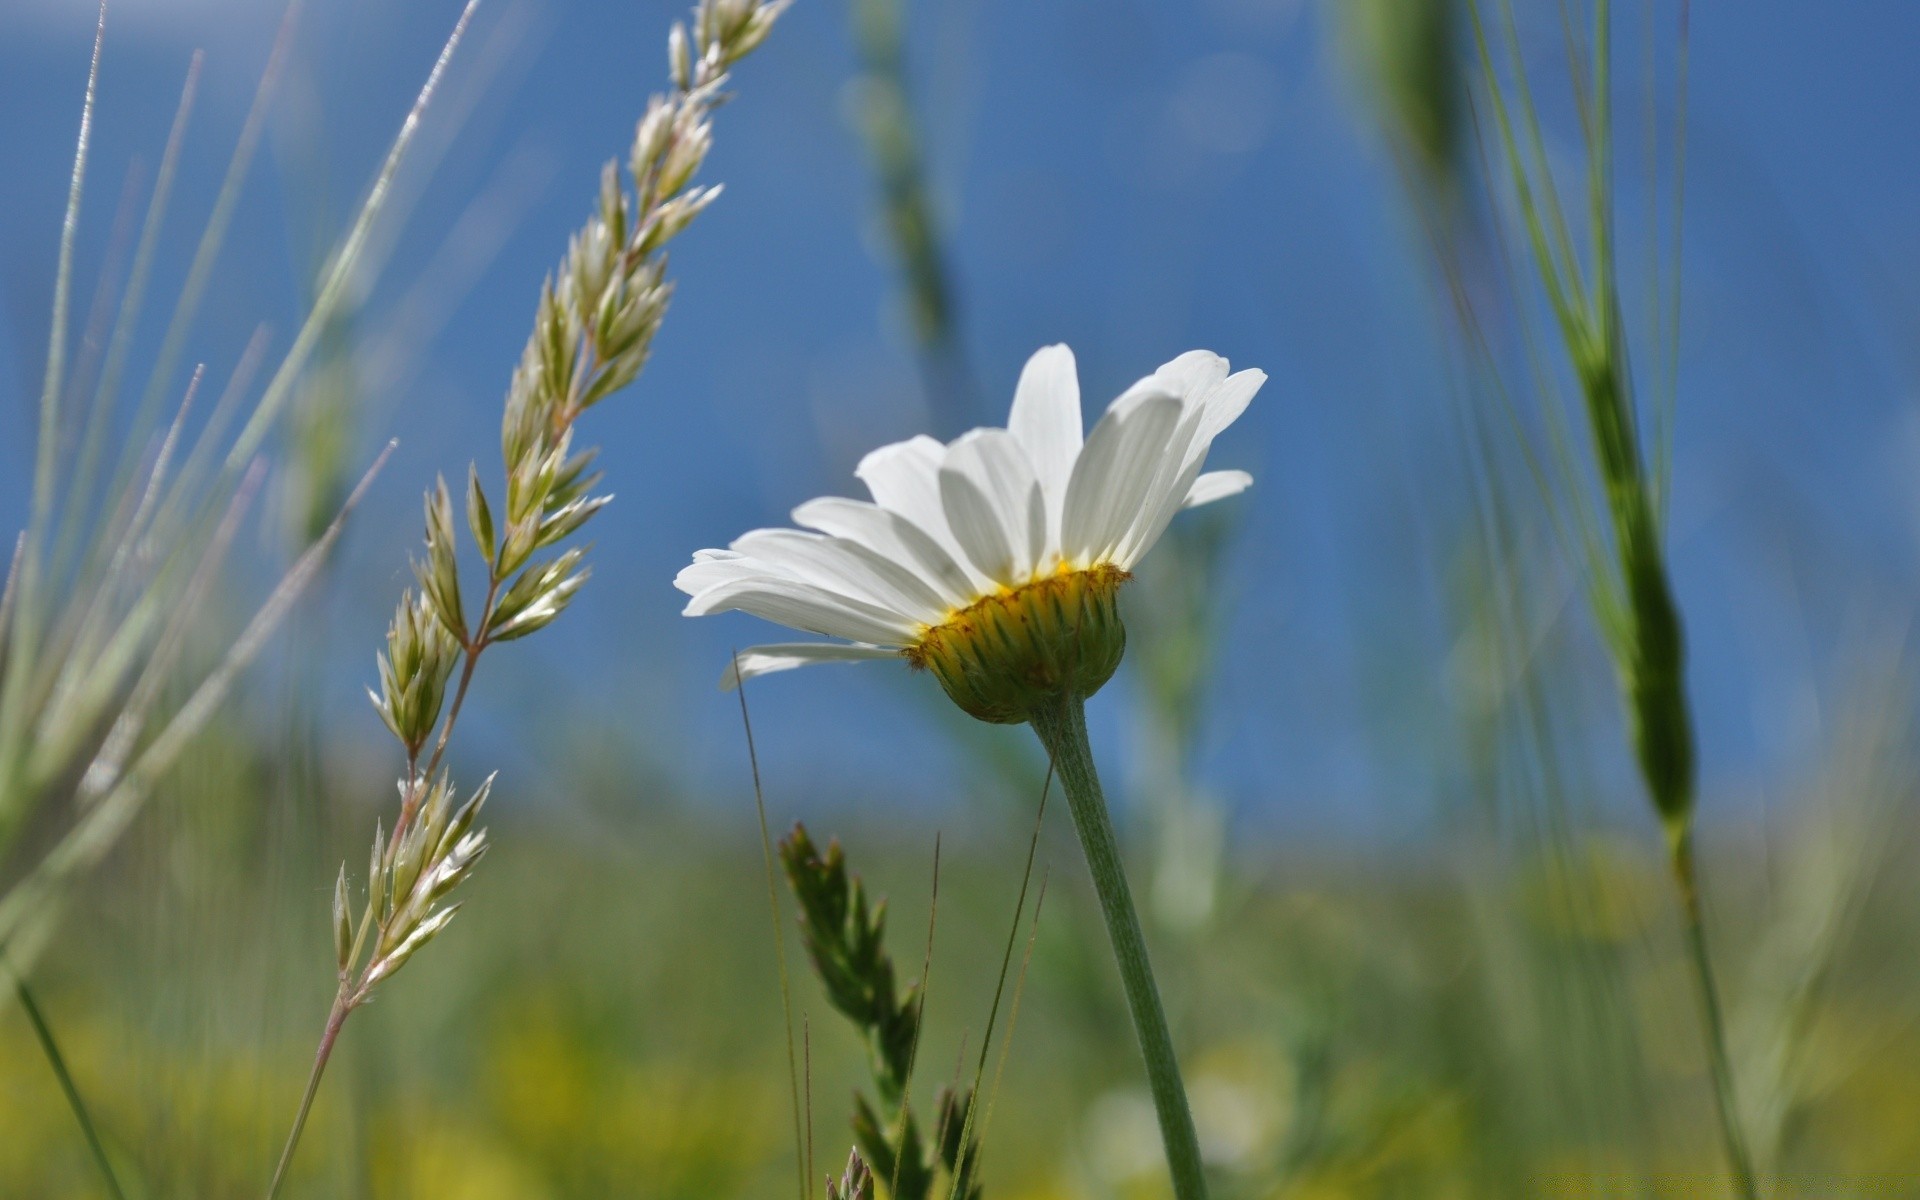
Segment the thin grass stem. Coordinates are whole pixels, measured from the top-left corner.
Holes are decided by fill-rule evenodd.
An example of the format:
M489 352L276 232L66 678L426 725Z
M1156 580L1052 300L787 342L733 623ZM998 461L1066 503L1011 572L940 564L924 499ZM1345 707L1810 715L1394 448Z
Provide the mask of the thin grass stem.
M1744 1200L1757 1200L1759 1194L1752 1159L1741 1124L1717 984L1708 948L1690 823L1669 826L1670 863L1679 895L1688 957L1699 999L1718 1118L1736 1196Z
M427 110L480 2L468 0L443 46L389 150L355 220L340 245L326 278L284 361L269 382L251 416L238 434L226 460L230 470L251 457L266 437L281 406L285 403L313 348L337 309L344 303L376 218L384 207L400 165L404 160Z
M316 1096L324 1072L345 1020L353 1009L344 987L336 996L317 1049L314 1062L293 1124L265 1196L265 1200L275 1200L285 1180Z
M960 1140L960 1156L954 1167L949 1200L960 1200L960 1185L964 1180L967 1155L974 1142L972 1132L982 1082L1014 949L1020 931L1052 782L1056 773L1051 761L1044 780L1014 913L996 982L985 1032L963 1120ZM956 1084L960 1067L956 1064Z
M900 1112L892 1136L896 1144L900 1143L911 1117L911 1082L916 1065L923 1032L937 923L941 851L941 835L936 831L932 865L928 929L914 1022L914 1035L909 1049L905 1073L902 1082ZM904 1155L896 1155L888 1186L888 1196L897 1196L899 1176Z
M815 1144L811 1087L812 1077L810 1019L803 1015L802 1027L803 1078L804 1131L805 1147L803 1162L803 1173L809 1183L814 1176Z
M996 1062L993 1078L987 1092L985 1106L981 1116L979 1140L984 1146L990 1133L991 1121L1014 1037L1026 980L1037 941L1040 920L1051 872L1043 874L1035 900L1035 907L1019 972L1015 978L1015 985L1009 1008L1007 1027ZM975 1096L979 1095L977 1082Z
M774 938L786 1036L799 1198L808 1200L810 1178L807 1165L807 1144L802 1128L802 1109L793 1031L791 989L785 949L785 929L781 920L773 845L764 800L764 795L743 680L736 688L747 746L763 854L771 927ZM734 661L735 678L740 679L737 654Z
M265 128L266 117L286 64L301 0L292 0L285 12L213 206L194 253L143 392L132 416L122 458L114 476L124 478L132 473L135 455L156 421L160 407L197 316L254 157Z

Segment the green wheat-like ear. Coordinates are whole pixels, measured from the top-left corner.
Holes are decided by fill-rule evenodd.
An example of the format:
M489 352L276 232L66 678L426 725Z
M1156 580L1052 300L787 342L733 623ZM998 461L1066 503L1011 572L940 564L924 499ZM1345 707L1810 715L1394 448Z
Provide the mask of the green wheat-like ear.
M850 23L861 72L850 82L851 119L865 146L879 195L879 223L903 285L902 308L920 360L924 390L937 424L952 433L976 424L974 388L961 337L960 304L928 169L924 132L912 100L914 80L908 64L908 4L903 0L850 0Z
M834 1006L866 1034L881 1097L890 1110L898 1110L907 1086L918 1029L918 987L910 984L903 996L897 993L894 965L885 948L886 902L869 905L862 882L848 872L841 846L835 839L822 854L802 826L798 824L780 844L780 855L799 907L804 947Z
M1593 0L1586 63L1575 65L1573 93L1584 140L1584 204L1563 204L1551 164L1511 5L1501 0L1498 39L1505 49L1505 76L1495 54L1495 37L1475 0L1468 0L1474 41L1493 124L1495 161L1502 162L1539 283L1560 335L1565 369L1572 377L1585 421L1589 466L1583 470L1563 436L1553 404L1546 405L1560 487L1577 522L1590 604L1613 661L1633 751L1648 798L1663 829L1698 997L1722 1140L1736 1194L1752 1199L1759 1191L1737 1100L1715 973L1709 956L1693 842L1697 778L1693 718L1687 695L1684 625L1672 584L1664 536L1667 454L1657 421L1652 454L1646 448L1618 281L1613 153L1613 14L1610 0ZM1677 180L1683 140L1675 137Z
M923 984L898 987L895 965L885 946L886 903L869 901L863 884L849 869L837 839L822 850L798 822L779 846L779 855L797 904L803 944L831 1004L855 1026L865 1040L877 1102L856 1092L851 1122L859 1152L897 1200L928 1200L942 1172L960 1185L948 1193L971 1200L979 1189L971 1182L980 1152L967 1121L970 1094L943 1090L935 1102L933 1131L930 1140L910 1104L910 1089L922 1019Z
M1462 200L1469 124L1465 74L1460 60L1461 8L1460 0L1344 0L1337 5L1348 53L1409 177L1446 217Z

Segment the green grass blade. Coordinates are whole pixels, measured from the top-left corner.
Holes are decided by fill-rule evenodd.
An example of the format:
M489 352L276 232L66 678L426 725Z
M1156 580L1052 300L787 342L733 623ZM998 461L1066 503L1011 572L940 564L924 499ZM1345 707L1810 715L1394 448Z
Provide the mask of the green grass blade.
M45 373L40 401L38 437L28 525L21 554L8 584L14 593L6 676L0 683L0 818L23 804L20 768L26 739L29 684L39 646L41 559L52 512L59 439L59 399L63 388L73 257L104 35L105 5L100 11L60 241Z
M177 622L187 617L192 606L171 595L171 585L187 561L201 560L197 573L206 574L221 557L233 530L217 535L211 549L203 549L204 539L192 536L169 540L164 561L139 598L127 605L129 585L137 574L130 560L146 523L145 514L150 509L203 373L196 369L185 399L156 457L146 485L137 495L130 489L123 501L135 505L123 522L128 533L103 576L83 591L82 616L73 625L71 634L60 638L59 668L47 688L26 770L30 787L40 787L67 769L69 755L100 726L102 715L120 694L124 679L137 668L155 625L169 617Z
M111 421L113 398L117 395L142 308L173 187L190 116L197 94L204 55L194 52L156 176L140 236L85 424L82 445L69 491L77 497L90 497L93 492ZM83 523L76 521L62 531L63 550L76 543Z
M58 896L58 888L66 879L98 862L136 815L160 778L226 699L240 673L249 666L325 562L350 515L393 450L390 442L347 500L333 524L289 570L212 671L104 795L0 901L0 945L5 945Z
M40 404L38 441L29 528L35 531L29 541L35 552L51 517L59 441L59 401L63 389L74 252L87 162L104 36L106 9L103 1L100 10L61 233L46 364ZM23 610L32 606L23 602Z
M423 116L480 2L468 0L406 117L355 220L341 244L312 307L287 354L228 453L225 466L230 473L252 458L267 434L322 333L345 300L361 256L391 190L395 176L419 128Z
M92 1159L114 1200L126 1199L97 1130L50 1027L25 978L0 956L14 982L16 995L88 1145Z
M196 248L141 399L134 412L116 478L124 479L132 473L134 458L153 427L204 296L265 127L266 115L283 73L301 0L289 3L212 208Z

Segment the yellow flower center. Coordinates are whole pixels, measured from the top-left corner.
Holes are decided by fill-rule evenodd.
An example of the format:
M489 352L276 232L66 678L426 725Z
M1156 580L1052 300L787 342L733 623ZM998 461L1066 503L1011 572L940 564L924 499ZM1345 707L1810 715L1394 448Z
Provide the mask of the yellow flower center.
M986 596L927 629L916 644L903 651L911 665L934 673L951 698L968 714L995 723L1024 722L1038 706L1067 694L1083 699L1098 690L1114 673L1125 650L1125 632L1116 607L1119 587L1131 577L1113 564L1104 563L1083 569L1062 566L1056 573Z

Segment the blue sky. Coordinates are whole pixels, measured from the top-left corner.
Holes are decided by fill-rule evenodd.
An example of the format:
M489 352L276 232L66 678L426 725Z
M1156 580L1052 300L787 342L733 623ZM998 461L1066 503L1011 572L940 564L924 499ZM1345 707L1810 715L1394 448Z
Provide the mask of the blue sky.
M1446 563L1463 514L1448 377L1420 244L1329 26L1330 7L1301 0L1150 2L932 0L914 5L912 55L983 419L999 419L1025 355L1053 340L1074 346L1090 406L1179 351L1204 345L1272 377L1247 418L1217 444L1215 464L1252 469L1227 575L1230 653L1216 679L1199 771L1251 821L1283 830L1389 828L1431 801L1433 708L1446 668ZM1690 620L1709 806L1736 818L1782 802L1813 768L1849 693L1859 633L1908 618L1920 578L1914 354L1920 80L1909 64L1920 11L1895 1L1818 7L1776 1L1693 8L1683 342L1672 535L1678 587ZM770 43L740 70L706 173L728 193L675 248L679 293L645 377L589 421L618 499L594 531L599 575L562 625L489 666L474 733L502 732L532 705L542 730L580 722L693 790L734 789L743 777L736 712L712 687L728 649L773 632L746 616L684 621L669 580L690 551L767 524L814 494L852 493L859 454L930 425L875 228L872 180L846 115L854 59L844 3L800 0ZM408 365L367 382L363 459L389 433L402 439L339 575L327 634L342 717L373 726L353 704L415 535L416 494L436 470L495 469L498 405L540 282L584 214L600 161L623 152L636 115L662 76L664 31L681 6L633 0L488 0L435 119L436 171L413 195L366 314L368 329L442 328L402 344ZM459 6L451 0L307 0L286 85L191 354L222 370L261 319L288 337L303 269L361 191ZM120 0L111 13L81 260L84 304L131 159L156 159L192 49L208 59L160 286L177 285L280 16L259 0ZM19 399L0 420L0 516L21 512L54 248L94 15L86 0L17 0L0 17L0 378ZM791 795L949 799L969 776L913 687L882 668L830 668L768 680L753 693L764 758ZM1097 706L1103 739L1121 757L1125 681ZM456 284L442 322L412 301L422 276ZM1623 189L1645 188L1623 153ZM1563 63L1547 37L1540 69Z

